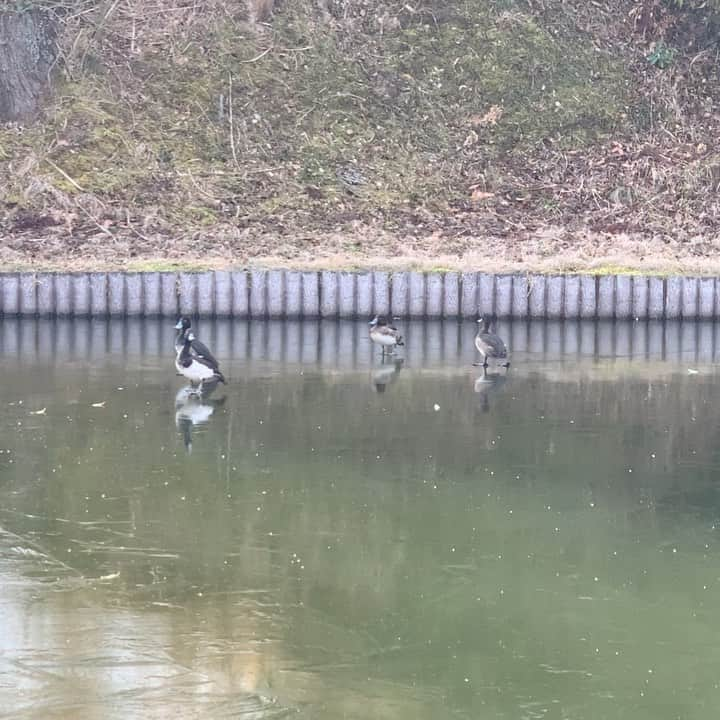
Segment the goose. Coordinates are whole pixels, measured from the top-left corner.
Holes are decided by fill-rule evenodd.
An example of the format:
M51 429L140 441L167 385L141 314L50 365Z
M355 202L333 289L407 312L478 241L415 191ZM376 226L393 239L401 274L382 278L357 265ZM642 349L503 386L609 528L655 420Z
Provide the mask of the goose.
M485 315L478 319L478 327L477 334L475 338L475 346L483 359L483 363L473 363L476 365L480 365L484 368L488 368L488 359L501 360L507 358L507 349L504 342L493 330L493 321L489 316ZM507 369L511 365L508 361L502 364Z
M201 392L206 384L226 382L217 361L202 343L196 343L205 349L205 354L199 354L197 350L193 353L193 344L197 342L191 330L185 330L183 346L177 355L175 363L177 371L182 375L189 379L193 388L200 387Z
M181 316L174 327L178 332L175 341L175 349L177 355L182 349L186 333L191 329L191 319L187 316ZM207 359L213 362L217 365L217 362L210 351L207 346L195 337L191 346L191 352L196 355Z
M219 369L219 363L205 344L200 341L193 335L190 345L190 355L195 358L203 360L215 370L218 376L218 380L224 384L225 380ZM175 340L175 346L176 356L179 356L185 343L186 336L190 333L191 321L188 316L182 316L174 326L178 333Z
M382 349L382 357L384 358L386 353L390 355L394 354L393 349L397 346L404 346L404 342L402 336L396 327L389 325L387 319L383 316L375 316L369 324L370 328L370 338L372 342L380 345Z

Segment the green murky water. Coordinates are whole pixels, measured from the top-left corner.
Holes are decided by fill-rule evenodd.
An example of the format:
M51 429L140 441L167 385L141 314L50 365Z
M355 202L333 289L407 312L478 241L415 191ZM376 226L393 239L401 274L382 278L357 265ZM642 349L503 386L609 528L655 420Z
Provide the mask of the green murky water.
M382 368L371 352L364 324L202 323L200 336L216 348L232 384L203 403L188 403L172 365L172 329L156 323L19 323L2 322L0 453L0 716L16 718L276 718L406 720L449 718L691 720L712 717L720 704L720 512L716 340L713 326L502 325L515 360L506 381L480 383L472 361L472 325L407 325L406 364Z

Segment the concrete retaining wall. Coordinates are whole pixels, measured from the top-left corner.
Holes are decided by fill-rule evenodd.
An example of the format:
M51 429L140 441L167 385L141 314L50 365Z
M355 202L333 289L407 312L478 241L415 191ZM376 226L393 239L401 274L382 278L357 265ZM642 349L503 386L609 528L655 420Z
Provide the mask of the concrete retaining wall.
M495 275L471 272L461 273L300 271L255 269L234 271L59 274L49 273L0 273L0 313L5 316L170 316L182 314L223 317L320 317L365 318L377 313L412 318L474 318L480 313L492 313L501 318L529 318L708 319L720 316L720 279L712 277L680 277L557 275Z

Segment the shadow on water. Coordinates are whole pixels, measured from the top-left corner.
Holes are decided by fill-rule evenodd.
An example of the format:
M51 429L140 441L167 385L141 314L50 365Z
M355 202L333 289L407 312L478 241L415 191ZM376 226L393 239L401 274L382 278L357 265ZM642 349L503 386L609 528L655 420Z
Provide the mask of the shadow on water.
M499 323L514 362L507 375L474 368L474 323L406 323L404 355L384 364L369 342L365 322L198 322L198 333L228 370L229 386L194 398L174 374L172 322L5 321L0 326L3 412L0 417L0 698L12 718L277 718L526 718L631 717L635 720L704 719L718 692L715 672L720 636L717 543L720 410L715 402L715 330L712 324Z
M216 381L204 384L200 392L189 385L182 387L175 396L175 423L182 435L185 448L188 453L192 452L192 440L193 428L206 426L216 409L223 407L227 398L226 394L219 398L212 397L220 384Z
M489 412L490 408L490 398L502 390L508 380L508 374L505 370L501 372L482 372L475 380L473 384L473 390L481 398L481 406L484 412Z

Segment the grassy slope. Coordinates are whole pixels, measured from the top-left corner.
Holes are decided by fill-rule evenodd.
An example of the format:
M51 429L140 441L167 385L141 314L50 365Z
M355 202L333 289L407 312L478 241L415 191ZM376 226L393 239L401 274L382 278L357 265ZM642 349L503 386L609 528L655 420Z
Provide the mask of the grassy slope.
M521 0L433 0L417 12L394 0L337 3L342 18L320 13L308 2L285 3L266 26L249 23L229 2L214 2L206 16L165 26L123 16L108 19L101 38L68 27L68 41L75 39L65 75L43 119L28 128L0 128L0 163L9 180L0 187L0 223L8 240L3 251L5 262L47 264L157 263L157 258L216 264L249 260L354 265L367 264L552 268L622 265L664 269L711 269L707 257L714 255L718 208L707 192L717 181L720 158L714 149L716 80L713 66L702 54L663 73L644 61L645 47L633 40L629 0L610 0L599 6L546 0L541 11ZM348 175L361 175L362 184L348 188L341 179Z

